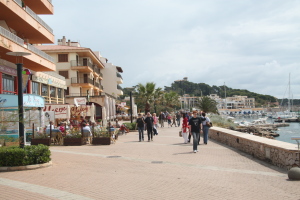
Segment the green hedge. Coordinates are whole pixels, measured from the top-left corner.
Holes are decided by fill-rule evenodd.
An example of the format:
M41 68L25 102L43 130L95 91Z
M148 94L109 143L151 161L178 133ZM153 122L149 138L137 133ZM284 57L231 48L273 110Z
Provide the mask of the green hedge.
M136 122L132 122L134 123L123 123L123 125L124 125L128 128L130 129L128 130L136 130Z
M1 147L0 150L0 166L20 166L36 164L40 164L49 162L51 159L50 157L51 153L48 146L47 146L40 144L39 145L25 146L23 150L23 148L15 147Z

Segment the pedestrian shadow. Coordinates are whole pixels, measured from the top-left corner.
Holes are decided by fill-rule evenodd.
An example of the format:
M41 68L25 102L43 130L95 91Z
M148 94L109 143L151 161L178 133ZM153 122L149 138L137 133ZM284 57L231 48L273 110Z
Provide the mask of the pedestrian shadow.
M174 155L187 154L194 154L194 152L192 151L188 152L186 152L176 153L172 154Z
M173 145L186 146L187 146L192 143L174 143L176 144L171 144Z

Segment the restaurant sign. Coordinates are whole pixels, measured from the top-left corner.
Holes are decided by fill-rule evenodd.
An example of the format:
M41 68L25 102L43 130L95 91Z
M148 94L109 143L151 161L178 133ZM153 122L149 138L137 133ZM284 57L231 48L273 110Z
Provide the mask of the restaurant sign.
M36 95L28 94L23 94L23 106L26 107L44 107L44 98L40 96ZM18 107L18 96L16 95L14 95L0 94L0 107Z
M0 65L0 71L1 71L6 74L14 76L17 76L17 70L6 66Z
M90 111L90 106L81 106L77 107L73 105L65 104L55 104L49 105L50 104L46 105L45 106L43 110L45 112L53 111L54 113L55 118L58 119L58 118L63 119L69 118L72 116L86 116L90 116L91 112ZM70 109L70 116L67 116L68 112L68 105Z

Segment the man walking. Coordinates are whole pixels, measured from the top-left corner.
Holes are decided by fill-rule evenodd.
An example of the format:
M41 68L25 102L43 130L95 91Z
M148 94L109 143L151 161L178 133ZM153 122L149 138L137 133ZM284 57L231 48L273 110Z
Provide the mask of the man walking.
M178 111L176 115L177 126L180 127L180 123L181 113Z
M199 140L200 134L200 128L202 120L198 117L197 116L197 111L193 111L193 117L189 120L190 134L194 135L193 136L193 149L194 153L198 152L197 148Z
M149 111L147 114L147 116L144 121L145 121L147 129L148 138L148 142L150 142L150 138L151 136L151 141L153 141L153 121L154 121Z
M165 116L163 112L161 112L159 116L159 120L161 128L162 127L164 127L164 124Z
M144 141L144 126L145 122L141 114L138 114L138 117L136 121L136 124L138 128L139 136L139 142Z

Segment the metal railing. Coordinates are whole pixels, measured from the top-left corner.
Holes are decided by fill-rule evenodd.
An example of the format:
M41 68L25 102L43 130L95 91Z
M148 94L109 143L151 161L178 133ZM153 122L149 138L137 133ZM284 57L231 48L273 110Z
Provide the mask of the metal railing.
M28 44L27 43L27 48L31 51L48 60L54 63L54 58L46 53L38 49L32 45Z
M35 19L50 32L53 33L53 29L47 24L35 13L28 7L26 5L25 11Z
M71 65L72 67L81 66L88 66L92 68L93 70L93 64L87 61L79 60L71 60Z
M53 33L53 29L47 24L33 11L27 6L26 5L25 10L26 12L36 20L49 31L52 33ZM25 6L24 5L21 0L13 0L21 7Z
M116 74L118 75L116 76L120 78L123 79L120 73L117 72Z
M20 38L14 34L4 28L0 26L0 34L6 37L16 43L22 46L24 46L24 40Z
M0 26L0 34L6 37L16 43L25 48L24 45L24 40L20 38L14 34L10 32L4 28ZM27 44L27 49L50 61L54 63L54 58L42 51L33 46L34 45Z
M65 95L70 97L72 96L73 97L87 97L88 94L86 93L69 93L69 95ZM90 97L97 96L102 96L100 94L98 95L93 95L89 94Z
M99 74L101 78L103 78L103 74L100 72Z
M117 89L122 90L124 89L119 85L117 85Z
M94 66L93 70L94 68L94 72L97 72L95 73L100 74L100 69L96 66Z
M95 82L94 85L99 88L100 88L100 83L99 82Z
M71 83L76 84L86 83L93 84L93 80L87 77L85 78L72 77L71 79Z

